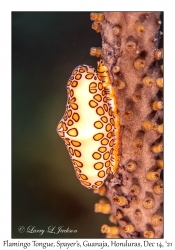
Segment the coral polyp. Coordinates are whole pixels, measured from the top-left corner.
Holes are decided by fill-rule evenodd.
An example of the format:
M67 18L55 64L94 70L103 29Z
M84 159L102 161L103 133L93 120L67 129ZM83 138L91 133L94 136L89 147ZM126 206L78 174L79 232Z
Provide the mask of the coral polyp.
M108 70L111 83L114 89L114 95L117 100L118 110L118 114L120 118L120 143L118 151L119 155L119 159L117 171L104 182L103 194L109 199L109 203L111 207L110 222L115 224L114 228L106 225L102 225L101 232L105 234L107 238L112 237L119 238L161 238L163 235L163 186L161 178L161 174L163 167L163 96L162 92L163 82L163 67L162 63L163 55L163 49L159 47L160 31L159 33L161 23L160 18L160 12L105 12L100 14L105 17L100 23L102 44L100 56ZM96 56L95 54L90 54Z

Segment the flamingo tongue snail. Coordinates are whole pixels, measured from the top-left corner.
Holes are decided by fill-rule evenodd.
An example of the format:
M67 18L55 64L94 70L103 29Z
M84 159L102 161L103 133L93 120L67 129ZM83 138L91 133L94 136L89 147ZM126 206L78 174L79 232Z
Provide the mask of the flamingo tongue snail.
M68 94L66 109L65 113L57 127L57 132L64 141L74 167L76 174L82 185L90 189L96 189L101 186L109 173L115 173L118 166L119 128L119 117L117 113L117 103L114 90L110 82L110 79L107 67L106 67L101 59L98 63L97 72L93 67L86 65L77 66L73 71L71 76L68 81L67 86L67 96Z

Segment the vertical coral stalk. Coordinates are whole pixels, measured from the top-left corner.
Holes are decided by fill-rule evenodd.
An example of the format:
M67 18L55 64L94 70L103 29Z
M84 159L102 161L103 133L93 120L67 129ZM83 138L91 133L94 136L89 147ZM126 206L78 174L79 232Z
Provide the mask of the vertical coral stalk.
M120 159L117 173L108 180L105 185L105 194L109 199L111 206L111 216L116 216L120 212L123 216L118 219L116 223L119 228L119 235L123 238L161 238L163 234L162 202L163 203L162 187L160 176L162 169L157 166L157 162L162 162L163 154L162 134L163 130L162 92L161 88L163 85L162 67L157 62L163 58L163 50L158 48L160 21L160 12L105 12L98 21L98 32L101 32L102 42L101 57L109 70L112 85L115 86L116 96L118 103L118 113L120 117L120 144L119 155ZM133 225L131 230L121 230L128 225ZM122 206L118 201L122 199Z

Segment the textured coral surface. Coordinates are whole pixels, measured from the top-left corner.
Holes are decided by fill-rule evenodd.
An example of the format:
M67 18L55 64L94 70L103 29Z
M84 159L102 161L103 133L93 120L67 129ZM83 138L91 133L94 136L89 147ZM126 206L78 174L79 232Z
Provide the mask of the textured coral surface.
M118 103L118 111L120 118L120 133L119 166L116 174L109 177L104 188L97 191L100 195L106 195L109 201L100 201L95 207L95 212L111 213L110 221L116 224L115 229L103 224L101 229L102 233L107 233L106 237L139 238L159 238L163 236L163 184L160 176L163 166L163 135L163 121L162 100L163 96L161 87L163 86L162 69L158 62L163 56L163 50L158 48L159 41L160 17L160 12L105 12L103 18L99 20L91 14L91 18L94 22L92 27L97 27L96 31L101 32L102 42L101 56L109 70L112 84L116 87L116 95ZM105 208L107 202L108 208Z

